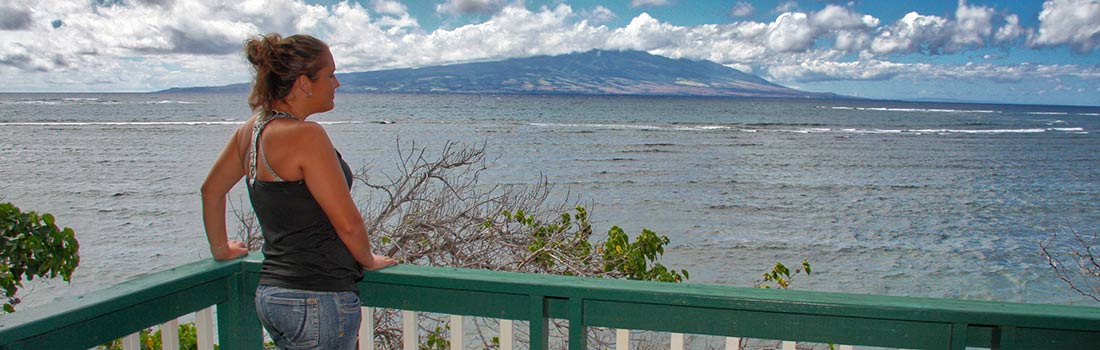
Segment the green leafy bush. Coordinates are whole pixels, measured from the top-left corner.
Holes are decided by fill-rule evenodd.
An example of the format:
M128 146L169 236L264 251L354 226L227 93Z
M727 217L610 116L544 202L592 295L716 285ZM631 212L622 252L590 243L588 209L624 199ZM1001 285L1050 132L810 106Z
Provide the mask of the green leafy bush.
M16 294L23 285L23 279L32 280L36 277L49 278L61 277L64 281L69 282L73 272L79 264L78 243L71 228L58 229L53 216L47 213L41 214L31 211L25 213L11 203L0 203L0 285L7 300L3 304L3 310L8 313L16 312L14 307L21 301Z
M671 242L667 236L660 236L648 229L643 229L640 235L632 242L630 236L618 226L614 226L607 232L607 240L593 244L589 239L592 234L592 227L588 220L587 210L582 206L576 206L573 213L562 213L557 221L543 222L521 211L514 213L506 211L502 213L507 220L528 227L534 238L527 248L532 254L529 260L550 270L554 270L559 265L571 265L567 268L560 269L561 274L595 276L666 282L682 282L690 276L686 270L671 270L658 262L664 251L664 247ZM491 226L488 222L485 227Z
M197 337L197 329L194 322L190 322L179 325L179 335L180 345L179 349L184 350L198 350ZM162 336L161 330L153 331L151 327L150 329L144 329L139 332L139 341L141 350L156 350L163 349ZM122 350L122 339L117 339L99 346L94 349L98 350ZM216 343L213 348L218 349L219 347Z

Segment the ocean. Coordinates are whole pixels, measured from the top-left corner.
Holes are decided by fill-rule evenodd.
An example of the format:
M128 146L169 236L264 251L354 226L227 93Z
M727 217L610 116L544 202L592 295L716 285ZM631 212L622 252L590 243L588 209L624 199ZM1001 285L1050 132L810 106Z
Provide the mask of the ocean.
M1037 303L1087 303L1054 275L1038 245L1046 240L1059 250L1074 247L1073 233L1096 237L1100 209L1100 107L924 103L852 100L795 100L680 97L338 94L334 111L315 116L354 169L365 166L378 173L395 173L398 145L426 147L437 152L446 140L484 146L494 165L484 174L483 183L530 184L545 176L556 192L587 204L599 238L614 224L635 236L645 227L671 239L661 263L692 273L689 282L749 286L778 261L794 266L806 258L813 266L813 275L797 277L792 289ZM0 198L26 210L54 213L60 226L73 227L81 244L81 263L71 284L35 279L22 293L21 309L111 286L121 281L210 257L201 223L198 189L210 165L236 126L250 114L242 94L0 94ZM248 201L239 185L229 200L240 209Z

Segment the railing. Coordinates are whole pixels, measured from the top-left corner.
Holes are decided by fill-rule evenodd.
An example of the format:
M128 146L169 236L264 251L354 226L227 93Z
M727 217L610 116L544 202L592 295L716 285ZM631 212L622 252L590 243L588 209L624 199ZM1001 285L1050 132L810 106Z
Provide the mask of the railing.
M568 348L585 349L588 327L673 332L672 348L683 347L680 333L914 349L963 349L968 346L998 349L1100 349L1100 307L1042 305L745 288L738 287L630 281L401 265L368 274L360 285L364 306L405 310L405 349L415 348L418 336L413 311L502 319L501 348L511 347L512 320L526 321L530 350L548 349L550 318L568 321ZM126 282L103 291L0 317L0 350L33 349L87 349L158 324L170 330L175 319L197 311L200 349L211 349L213 341L210 307L216 305L218 341L221 350L262 349L263 335L254 311L253 292L258 280L259 261L254 257L230 262L200 261ZM372 348L370 317L365 317L362 349ZM462 317L452 317L451 335L462 336ZM625 348L624 331L617 332L619 348ZM171 337L165 338L166 349L174 349ZM735 337L726 342L735 349ZM452 346L464 344L460 337Z

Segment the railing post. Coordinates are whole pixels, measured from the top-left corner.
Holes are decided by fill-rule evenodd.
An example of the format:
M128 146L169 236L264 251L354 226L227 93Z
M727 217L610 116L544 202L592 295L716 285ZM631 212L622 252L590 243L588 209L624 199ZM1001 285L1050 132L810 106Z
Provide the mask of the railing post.
M546 306L546 300L543 296L537 295L532 295L530 301L529 338L530 350L547 350L549 334Z
M992 350L1014 350L1018 348L1016 345L1016 327L1012 326L1002 326L1000 327L995 327L993 331L993 337L991 347Z
M727 337L726 339L726 343L725 350L741 350L741 338L737 337Z
M248 272L247 261L240 260L242 271L230 280L229 300L217 305L219 343L222 350L258 350L263 348L263 337L262 328L258 320L255 305L255 289L258 283L258 275Z
M197 350L214 350L213 346L214 342L213 337L213 307L209 307L196 312L196 324Z
M179 320L174 318L160 325L162 350L180 350L179 327Z
M513 335L514 335L513 321L508 319L500 319L499 324L499 334L500 350L513 350L514 339Z
M360 308L362 320L359 331L359 350L374 350L374 325L373 308L369 307L362 307Z
M967 341L967 329L968 325L964 323L954 323L951 328L952 334L951 333L950 348L952 350L965 350Z
M571 297L568 302L569 344L568 350L586 350L587 335L586 328L584 321L584 300L580 297Z
M630 330L626 329L616 329L616 350L629 350Z
M682 333L671 333L670 338L670 350L685 350L685 335Z
M450 350L464 350L464 316L460 315L450 315L450 340L451 338Z
M122 338L122 346L123 350L140 350L140 330L138 333L134 333L126 336L127 337Z
M402 327L403 349L406 350L416 350L418 347L418 328L416 312L401 310L402 318Z

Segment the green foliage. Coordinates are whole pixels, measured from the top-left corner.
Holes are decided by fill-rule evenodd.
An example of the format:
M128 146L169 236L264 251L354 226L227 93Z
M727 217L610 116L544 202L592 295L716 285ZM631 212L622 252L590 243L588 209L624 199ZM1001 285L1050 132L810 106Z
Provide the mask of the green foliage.
M61 277L64 281L69 282L73 272L79 264L78 243L71 228L59 229L55 224L55 219L51 214L45 213L40 215L32 211L24 213L17 207L10 203L0 203L0 287L7 299L3 305L3 310L8 313L15 312L14 308L21 300L15 296L22 285L23 279L32 280L36 277L49 278Z
M421 350L445 350L450 349L450 342L444 332L450 330L450 326L446 325L445 327L441 327L437 326L434 330L428 333L426 342L418 347Z
M197 350L197 328L193 322L179 325L180 350ZM154 332L151 328L149 329L144 329L139 332L139 341L141 350L158 350L163 348L161 329ZM96 350L122 350L122 339L117 339L108 343L97 346ZM220 348L215 343L215 349Z
M772 288L773 286L766 283L774 283L776 288L781 289L786 289L790 286L791 280L801 272L805 272L806 275L810 275L812 271L811 266L807 260L803 260L800 268L796 268L793 272L781 262L777 262L771 271L765 272L763 275L763 281L756 281L756 288Z
M580 262L584 265L589 265L591 260L592 245L588 240L592 233L592 229L589 223L586 208L577 206L574 214L562 213L557 222L544 223L539 221L532 215L526 215L522 210L518 210L514 214L508 211L502 213L507 220L531 228L533 239L527 248L532 254L533 259L536 264L550 268L561 262ZM572 275L575 271L565 270L563 274Z
M582 274L579 271L597 270L614 277L640 280L670 282L682 282L690 277L686 270L671 270L657 262L664 253L664 247L671 242L667 236L659 236L651 230L645 229L632 243L629 236L618 226L612 227L608 232L607 240L594 245L589 239L593 231L589 222L587 210L581 206L576 206L573 213L562 213L556 221L545 223L538 220L533 215L527 215L521 210L514 213L506 211L502 213L508 221L529 227L534 238L528 247L534 263L551 269L558 265L571 265L560 272L566 275ZM492 224L487 222L486 227Z
M628 279L667 282L681 282L689 277L688 271L684 270L677 271L668 269L657 261L663 254L664 248L670 241L667 236L658 236L652 230L644 229L634 242L630 242L630 238L619 226L613 226L608 233L608 240L603 243L600 249L604 257L604 271L618 271L624 274Z

